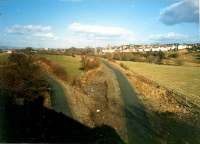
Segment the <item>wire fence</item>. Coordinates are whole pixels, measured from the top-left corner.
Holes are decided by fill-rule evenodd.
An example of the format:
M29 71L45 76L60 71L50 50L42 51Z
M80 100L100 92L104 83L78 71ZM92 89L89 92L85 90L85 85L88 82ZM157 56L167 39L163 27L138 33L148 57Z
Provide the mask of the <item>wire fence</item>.
M135 72L131 71L133 74L133 76L144 82L148 84L154 85L155 87L162 88L166 90L169 96L171 96L179 103L187 107L191 108L196 111L200 113L200 108L199 106L200 102L200 98L197 98L197 96L190 94L192 95L186 95L181 92L181 89L180 91L164 86L161 84L157 82L147 78L142 75L139 74ZM191 97L193 98L188 98Z

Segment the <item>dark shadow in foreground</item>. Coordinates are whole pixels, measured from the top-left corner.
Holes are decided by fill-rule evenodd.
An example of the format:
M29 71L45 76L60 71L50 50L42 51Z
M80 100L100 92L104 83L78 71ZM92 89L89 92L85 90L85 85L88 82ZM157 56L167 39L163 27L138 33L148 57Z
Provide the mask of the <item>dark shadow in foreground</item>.
M92 144L93 143L97 144L100 143L109 144L114 143L119 144L124 143L119 136L113 128L106 126L97 127L92 129L68 117L61 113L58 113L53 110L48 109L42 106L43 100L41 98L33 103L22 106L12 105L6 106L5 113L6 128L6 132L3 137L0 138L2 142L60 142L69 143L67 142L74 143L88 143Z

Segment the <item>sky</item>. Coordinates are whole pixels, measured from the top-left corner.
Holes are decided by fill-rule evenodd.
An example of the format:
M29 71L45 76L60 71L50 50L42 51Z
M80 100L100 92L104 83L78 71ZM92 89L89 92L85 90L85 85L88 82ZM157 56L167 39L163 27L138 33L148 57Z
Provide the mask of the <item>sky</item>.
M137 44L171 43L193 43L200 42L199 17L199 0L0 0L0 46L31 47L67 48L72 47L103 47L108 45Z

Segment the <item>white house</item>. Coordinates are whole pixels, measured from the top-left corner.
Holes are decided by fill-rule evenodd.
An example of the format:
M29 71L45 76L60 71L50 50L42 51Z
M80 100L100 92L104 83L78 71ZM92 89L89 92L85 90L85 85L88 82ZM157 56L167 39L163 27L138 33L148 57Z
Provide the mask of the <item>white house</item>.
M118 47L117 46L113 47L112 48L109 44L108 47L102 50L103 53L107 53L120 52L143 52L154 51L152 52L161 51L168 51L173 50L177 48L180 50L182 49L191 48L191 46L187 45L183 45L182 43L182 45L166 44L160 45L157 44L153 45L122 45Z
M189 47L186 45L178 45L178 49L185 49Z
M7 54L11 54L12 52L12 50L7 50L6 52Z
M48 48L44 48L44 50L48 51L50 49Z

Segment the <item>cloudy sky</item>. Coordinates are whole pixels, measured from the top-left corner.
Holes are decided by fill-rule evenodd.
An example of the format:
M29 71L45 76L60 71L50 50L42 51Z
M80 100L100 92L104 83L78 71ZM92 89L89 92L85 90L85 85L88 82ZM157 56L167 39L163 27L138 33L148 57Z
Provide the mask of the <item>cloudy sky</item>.
M0 0L0 46L24 46L41 47L62 48L74 46L76 47L97 46L105 46L109 44L113 45L143 43L172 43L177 42L181 43L186 42L200 42L199 29L199 0Z

